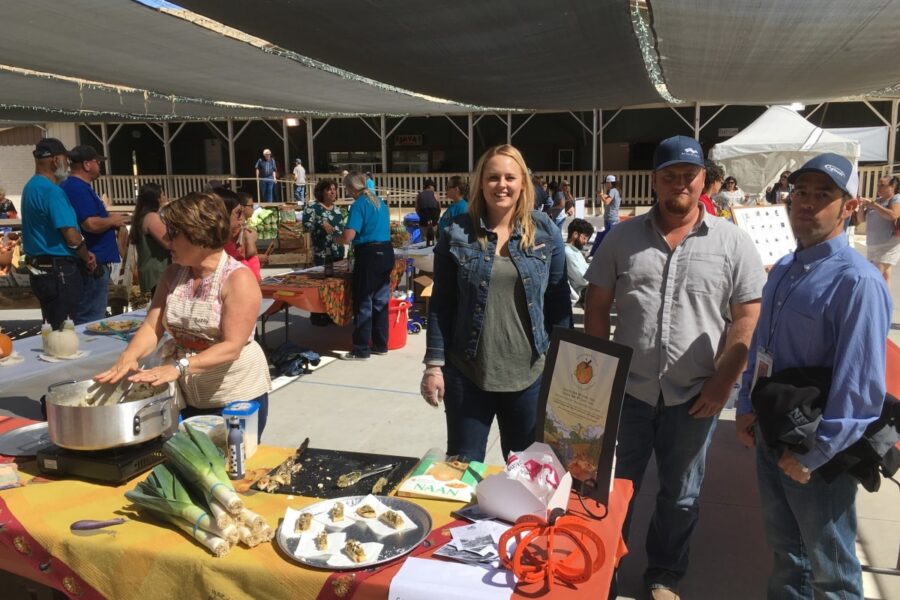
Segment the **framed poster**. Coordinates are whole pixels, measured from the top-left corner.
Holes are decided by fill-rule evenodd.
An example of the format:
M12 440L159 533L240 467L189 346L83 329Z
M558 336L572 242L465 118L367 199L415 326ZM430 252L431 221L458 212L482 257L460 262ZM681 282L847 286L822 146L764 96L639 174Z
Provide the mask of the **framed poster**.
M786 205L768 205L756 207L733 207L733 215L735 224L750 235L765 267L771 267L783 256L796 250L796 241L788 218Z
M537 438L551 446L559 459L571 474L580 493L606 505L612 482L617 431L632 354L630 347L591 336L581 331L557 327L553 331L545 365L539 399L537 431Z

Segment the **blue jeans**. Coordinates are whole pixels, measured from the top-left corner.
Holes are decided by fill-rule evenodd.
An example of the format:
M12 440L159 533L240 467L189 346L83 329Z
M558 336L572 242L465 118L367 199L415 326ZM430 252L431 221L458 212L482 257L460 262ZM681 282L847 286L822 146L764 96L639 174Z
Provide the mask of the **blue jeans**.
M87 271L83 271L83 281L82 294L74 320L76 325L104 319L107 313L109 288L111 271L109 263L99 263L93 273Z
M40 304L43 320L49 323L54 330L59 330L65 319L76 317L80 300L82 296L83 284L82 270L79 262L74 259L55 260L53 266L48 268L38 267L47 274L39 275L31 274L30 281L31 287Z
M604 221L604 230L597 233L591 249L589 254L592 258L599 247L602 241L605 237L616 224L618 222L612 222Z
M845 472L829 484L815 471L807 484L800 484L784 474L777 464L780 453L765 444L757 429L757 471L764 524L768 546L772 550L773 567L768 584L768 598L782 600L817 599L863 600L863 592L860 564L855 551L857 528L855 504L858 482Z
M626 394L619 424L615 476L632 480L636 497L651 455L655 452L658 470L659 490L646 541L647 567L643 578L649 587L660 586L674 588L687 571L690 539L699 517L699 494L704 475L706 454L718 420L718 416L696 419L688 414L692 400L676 406L664 406L661 395L655 407ZM627 541L633 507L631 503L623 528L623 536Z
M499 426L502 452L505 460L509 452L524 450L534 442L541 380L540 376L524 390L513 392L491 392L480 389L451 364L447 363L442 367L445 387L444 402L447 425L447 455L459 455L460 460L484 461L488 436L495 415Z
M296 184L294 190L294 196L297 203L303 204L305 201L306 184Z
M388 338L388 321L390 294L390 277L394 264L394 253L390 242L362 244L355 246L355 262L353 274L353 318L354 328L352 336L353 354L362 357L370 356L370 346L380 352L387 352Z
M260 193L262 202L272 202L274 199L274 192L275 182L272 178L266 179L261 179L259 180L260 184Z
M269 402L268 393L263 394L250 400L259 403L258 420L258 443L261 443L261 439L267 420L268 408ZM211 408L203 409L190 406L187 406L180 411L181 419L187 419L194 416L203 415L219 415L221 416L225 407Z

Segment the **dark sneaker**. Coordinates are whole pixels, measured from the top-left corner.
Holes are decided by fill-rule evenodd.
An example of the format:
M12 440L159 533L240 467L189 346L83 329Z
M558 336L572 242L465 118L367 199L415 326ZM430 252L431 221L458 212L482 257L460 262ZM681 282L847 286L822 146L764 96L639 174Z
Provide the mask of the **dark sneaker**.
M371 353L377 355L386 355L388 354L388 350L379 350L373 349L372 348Z
M352 360L360 361L369 359L369 355L363 356L355 353L351 351L340 356L340 359L349 361Z

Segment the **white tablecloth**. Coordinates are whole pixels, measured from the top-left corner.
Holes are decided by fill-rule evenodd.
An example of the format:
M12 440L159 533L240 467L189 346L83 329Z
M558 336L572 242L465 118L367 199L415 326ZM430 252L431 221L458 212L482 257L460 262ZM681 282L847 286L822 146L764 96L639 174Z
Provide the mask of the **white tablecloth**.
M0 414L16 413L21 415L20 406L16 406L15 400L29 399L37 402L46 392L48 386L56 382L73 380L77 381L89 378L111 366L127 346L127 342L118 336L97 335L84 332L86 325L75 326L79 339L79 349L90 353L80 359L45 362L37 358L42 349L42 339L40 335L24 338L14 342L14 351L25 359L21 363L0 367ZM140 309L104 320L109 321L133 319L143 321L146 316L146 309ZM259 315L269 308L274 302L270 299L262 299Z

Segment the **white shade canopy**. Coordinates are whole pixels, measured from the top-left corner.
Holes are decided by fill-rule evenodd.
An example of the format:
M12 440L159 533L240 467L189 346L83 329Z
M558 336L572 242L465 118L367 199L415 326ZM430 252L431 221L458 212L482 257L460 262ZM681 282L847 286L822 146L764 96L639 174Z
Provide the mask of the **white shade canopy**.
M728 140L714 146L709 153L709 158L724 167L727 174L736 178L741 189L749 194L758 194L777 181L781 172L788 170L793 171L813 157L826 152L832 152L845 157L856 167L860 151L858 142L834 134L814 125L791 109L783 106L776 106L769 109L742 131Z

